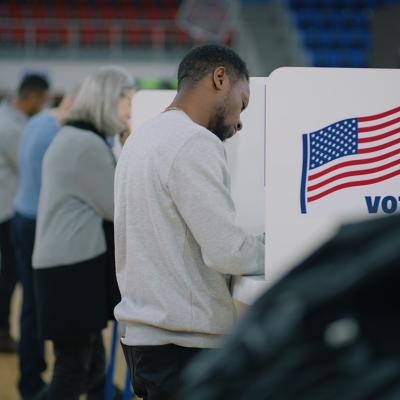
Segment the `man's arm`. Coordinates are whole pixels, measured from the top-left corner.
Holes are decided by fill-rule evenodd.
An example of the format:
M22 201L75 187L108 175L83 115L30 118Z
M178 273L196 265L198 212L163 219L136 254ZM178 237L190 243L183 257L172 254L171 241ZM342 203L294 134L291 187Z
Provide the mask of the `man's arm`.
M255 236L248 234L235 223L235 210L229 189L226 184L229 176L223 147L209 133L201 132L192 137L182 148L176 158L171 169L167 184L172 198L177 208L200 246L204 259L208 266L222 273L236 275L259 274L264 273L264 243Z
M22 133L16 129L10 128L2 137L2 150L6 157L8 164L14 171L18 171L18 155L19 145Z

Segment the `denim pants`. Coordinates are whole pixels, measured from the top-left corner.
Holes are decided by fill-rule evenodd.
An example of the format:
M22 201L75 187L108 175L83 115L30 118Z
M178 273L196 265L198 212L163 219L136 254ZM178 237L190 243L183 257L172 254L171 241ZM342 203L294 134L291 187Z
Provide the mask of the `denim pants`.
M0 223L0 329L9 330L9 326L10 304L13 292L18 279L17 268L15 262L14 248L13 248L11 236L11 220L8 220Z
M41 378L41 374L46 368L46 364L44 358L44 342L38 336L34 289L33 280L32 258L35 234L36 221L16 213L11 223L12 229L12 235L14 246L18 273L22 287L23 295L23 299L20 320L20 334L19 353L20 371L19 390L23 398L33 395L42 389L44 383Z

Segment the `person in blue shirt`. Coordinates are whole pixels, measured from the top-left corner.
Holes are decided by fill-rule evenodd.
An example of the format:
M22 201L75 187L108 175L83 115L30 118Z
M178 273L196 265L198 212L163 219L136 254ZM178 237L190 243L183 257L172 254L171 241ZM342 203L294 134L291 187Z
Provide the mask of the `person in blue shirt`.
M37 213L41 183L41 177L42 161L48 147L57 134L60 128L60 122L72 106L73 100L73 95L67 95L63 99L58 108L44 111L30 119L24 129L19 146L18 165L20 176L19 185L14 205L15 213L11 223L12 234L15 251L17 268L23 291L23 299L20 323L20 338L19 353L20 369L19 390L23 400L40 399L45 389L45 384L41 377L42 372L47 368L44 358L44 341L38 337L37 329L32 264L31 260L33 251Z

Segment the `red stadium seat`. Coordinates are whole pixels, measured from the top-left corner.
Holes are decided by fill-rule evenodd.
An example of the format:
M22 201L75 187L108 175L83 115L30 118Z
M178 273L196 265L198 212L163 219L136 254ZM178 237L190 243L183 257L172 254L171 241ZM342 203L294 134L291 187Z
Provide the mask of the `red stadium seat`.
M154 20L161 19L162 17L162 11L158 9L154 8L150 8L146 10L145 17L146 19L150 19Z
M123 43L129 47L134 47L138 46L141 41L142 33L141 29L139 28L130 27L123 30L122 39Z
M0 4L0 17L3 18L9 18L11 16L10 7L8 5L4 4Z
M168 8L164 10L165 17L168 19L172 19L172 20L176 18L177 13L177 9L175 8Z
M111 44L111 32L109 28L85 27L86 28L81 28L80 33L80 42L83 47L94 47L92 48L101 47L109 47Z
M135 6L130 6L125 8L121 11L121 17L124 19L133 20L138 18L139 14Z
M51 36L51 32L50 28L46 27L39 27L36 29L35 36L37 46L42 47L47 45Z
M8 45L12 44L11 36L10 34L10 30L7 28L0 26L0 43L2 43L4 45Z
M67 25L62 25L58 27L56 31L58 36L59 46L62 47L67 47L69 39L69 30Z
M118 17L118 13L116 12L117 10L107 6L101 6L99 9L99 17L103 19L111 19L117 17Z
M9 9L9 14L11 18L21 18L23 14L23 8L15 4L12 4L10 8Z
M46 7L39 5L34 5L36 6L32 6L31 16L34 18L40 18L49 17L50 13L48 12L50 11L48 7Z
M78 18L89 19L94 17L95 11L93 11L97 8L92 8L83 6L79 6L77 10L77 16Z
M17 46L21 46L24 45L25 41L25 28L22 26L13 26L11 29L11 36L13 44Z
M72 10L63 5L56 5L52 10L52 14L54 18L61 19L66 19L70 17L72 13Z
M178 28L177 27L173 33L174 37L174 42L180 47L186 47L190 45L190 37L187 33L183 31Z
M59 26L53 25L55 26L40 26L37 28L35 33L36 43L38 47L49 47L53 48L58 47L66 47L68 40L68 30L66 26Z
M81 28L79 34L79 38L80 44L84 47L89 47L94 46L96 37L96 32L95 28L87 27L83 28Z
M127 47L137 47L150 46L152 38L151 37L151 28L140 27L136 27L128 27L123 30L122 39L123 44Z

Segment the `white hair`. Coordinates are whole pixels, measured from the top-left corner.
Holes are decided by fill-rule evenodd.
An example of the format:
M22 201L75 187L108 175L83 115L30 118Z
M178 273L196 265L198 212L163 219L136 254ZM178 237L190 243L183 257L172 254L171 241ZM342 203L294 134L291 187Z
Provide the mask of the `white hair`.
M72 121L83 121L91 124L98 130L108 136L112 136L118 134L124 130L124 125L118 116L117 107L119 99L127 94L130 90L134 89L134 80L125 69L115 66L108 66L100 68L88 76L83 82L75 99L72 107L65 118L65 122Z

